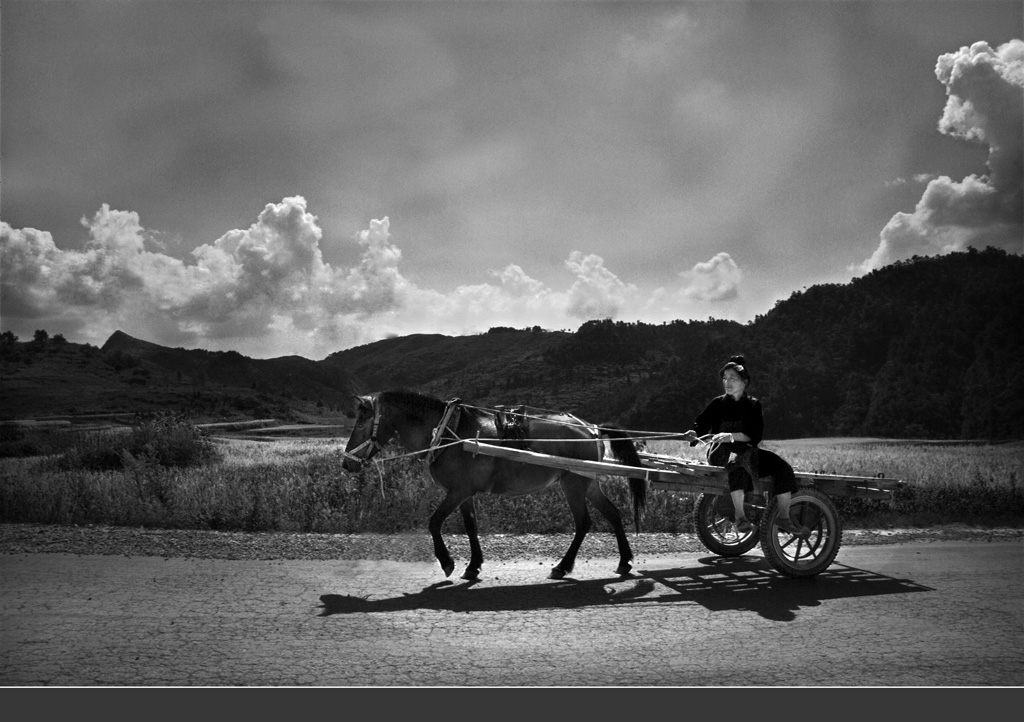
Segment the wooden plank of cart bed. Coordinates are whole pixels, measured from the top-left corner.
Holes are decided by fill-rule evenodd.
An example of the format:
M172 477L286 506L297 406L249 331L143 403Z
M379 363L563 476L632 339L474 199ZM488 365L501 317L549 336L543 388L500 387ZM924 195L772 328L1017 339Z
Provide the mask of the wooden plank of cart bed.
M803 485L811 486L831 496L840 496L875 499L889 499L893 496L891 490L868 486L862 486L833 479L826 479L812 482L806 480Z
M883 478L795 471L795 475L802 485L812 485L826 493L833 496L848 496L862 498L890 499L893 491L905 484L902 480ZM674 457L641 452L640 457L646 463L659 468L684 469L688 472L701 473L710 476L724 471L722 467L712 466ZM667 486L653 485L652 488L674 488L674 484L670 482Z
M796 471L795 476L802 485L812 485L816 488L832 496L845 496L863 498L890 499L894 490L900 488L903 484L903 480L871 477L804 472Z
M862 498L885 499L891 499L893 492L903 484L901 480L866 477L846 477L838 475L831 475L804 473L797 472L796 476L800 484L814 487L832 496L845 496Z
M794 475L799 479L804 479L816 482L822 480L833 480L871 486L879 488L896 488L902 484L902 480L879 477L873 477L801 471L797 470ZM638 455L647 463L666 468L676 468L680 466L690 469L712 473L721 473L723 468L675 457L650 454L642 452Z
M889 478L807 472L796 470L795 475L798 479L810 481L814 483L836 481L881 489L895 490L904 484L902 480ZM684 467L688 470L711 473L721 473L723 468L674 457L650 454L641 452L640 457L645 463L662 468L675 468Z
M795 472L800 486L812 486L832 496L845 496L862 498L891 499L893 489L898 488L902 481L887 479L878 479L871 477L844 477L836 475L824 475ZM720 467L696 465L676 467L704 475L710 479L715 476L715 472L720 475L718 483L704 483L699 490L714 493L722 493L728 490L724 470ZM678 481L670 477L663 477L652 481L652 489L683 490Z
M462 444L463 449L469 452L552 468L564 469L587 476L608 475L645 478L652 483L652 488L669 488L682 491L710 491L718 493L727 487L721 482L715 483L715 476L721 476L722 469L708 466L706 470L641 468L614 463L593 461L556 456L488 443L472 439L465 439Z

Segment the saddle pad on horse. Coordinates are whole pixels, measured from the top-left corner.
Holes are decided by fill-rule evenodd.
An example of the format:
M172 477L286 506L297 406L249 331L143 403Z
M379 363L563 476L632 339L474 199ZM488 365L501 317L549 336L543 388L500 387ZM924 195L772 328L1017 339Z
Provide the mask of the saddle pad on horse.
M526 405L508 406L500 405L495 407L495 424L498 437L502 439L523 442L527 436Z

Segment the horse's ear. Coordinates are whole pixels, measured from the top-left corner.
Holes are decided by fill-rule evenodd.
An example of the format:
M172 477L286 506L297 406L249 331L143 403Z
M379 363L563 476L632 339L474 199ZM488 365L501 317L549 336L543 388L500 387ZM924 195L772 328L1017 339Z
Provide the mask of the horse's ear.
M352 396L356 401L359 407L372 406L372 402L369 396L361 396L354 394Z

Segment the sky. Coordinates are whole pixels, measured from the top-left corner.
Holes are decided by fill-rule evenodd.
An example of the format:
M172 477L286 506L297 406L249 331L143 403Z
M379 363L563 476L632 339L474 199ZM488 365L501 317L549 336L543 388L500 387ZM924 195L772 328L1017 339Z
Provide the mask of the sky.
M418 333L477 334L497 326L573 331L592 318L651 323L714 318L749 322L797 292L822 283L844 283L896 261L989 246L1024 253L1024 4L1017 0L729 0L693 2L566 0L288 0L4 0L0 18L0 327L28 341L38 329L100 347L116 329L164 346L240 352L255 359L294 355L314 359L384 338Z

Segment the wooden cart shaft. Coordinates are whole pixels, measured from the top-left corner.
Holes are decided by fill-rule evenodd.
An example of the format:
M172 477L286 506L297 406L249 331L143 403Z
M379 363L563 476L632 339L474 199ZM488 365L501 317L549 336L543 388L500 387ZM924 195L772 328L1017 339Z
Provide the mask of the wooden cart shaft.
M555 456L502 445L498 442L476 439L466 439L461 443L464 451L525 463L568 470L578 474L595 478L602 475L610 475L643 479L651 483L651 489L700 493L728 493L728 479L724 468L663 455L640 453L642 467L628 466L616 463ZM831 496L846 496L862 498L890 499L894 491L905 482L895 479L794 471L798 484L804 486L813 486Z

